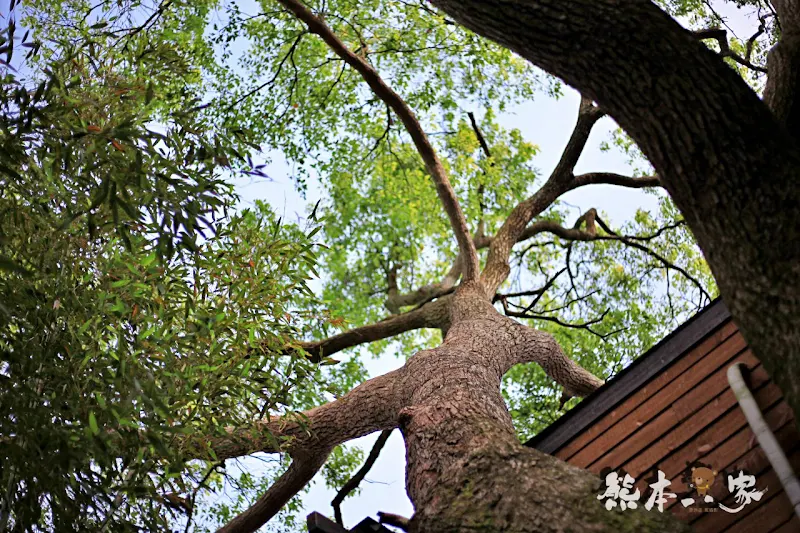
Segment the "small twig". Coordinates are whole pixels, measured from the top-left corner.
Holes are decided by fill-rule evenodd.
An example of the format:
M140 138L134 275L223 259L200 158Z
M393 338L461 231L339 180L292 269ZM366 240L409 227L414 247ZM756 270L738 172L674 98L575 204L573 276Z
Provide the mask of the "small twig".
M475 133L481 147L486 157L491 159L491 154L487 143L478 125L473 112L468 112L468 116L471 122L472 127Z
M541 291L525 309L524 312L526 313L531 311L536 305L549 288L554 284L557 279L567 268L564 268L559 271L551 278L547 281Z
M691 281L708 300L711 300L710 296L699 281L681 267L671 262L656 252L647 247L624 236L620 236L612 230L604 223L600 217L596 217L596 221L609 236L598 236L599 239L618 240L627 245L640 250L646 253L660 262L666 267L680 272L684 277Z
M491 155L488 145L476 121L474 113L468 111L468 116L479 143L487 159L489 159L489 166L491 167L495 165ZM483 200L485 190L482 182L478 188L477 192L479 204L480 217L477 234L483 238L485 230L485 225L484 214L485 206ZM486 175L486 170L484 170L482 174Z
M145 21L142 25L132 29L126 34L117 39L112 46L113 49L123 38L130 38L145 30L153 22L165 12L175 0L165 0L160 5Z
M754 45L758 37L760 37L766 30L766 19L772 17L771 13L766 15L759 16L759 26L757 30L748 40L746 45L745 60L750 61ZM760 13L760 6L759 11Z
M553 322L564 327L579 329L589 329L590 326L600 323L608 313L610 309L606 309L599 317L582 323L571 323L563 321L557 317L536 314L532 314L523 312L507 311L505 315L518 318L538 319Z
M220 461L211 466L211 467L206 473L200 481L194 491L193 491L189 501L187 521L185 526L184 533L188 533L192 524L195 505L197 493L204 487L206 482L210 477L219 467L224 465L224 461Z
M334 510L335 518L338 524L343 526L343 522L340 508L341 504L344 500L352 491L356 489L375 463L393 430L383 430L375 442L364 464L344 485L338 492L331 503Z
M290 48L280 61L274 75L270 79L244 94L239 98L228 106L227 111L231 110L243 101L247 99L251 96L265 88L272 85L280 74L286 61L293 55L303 36L307 34L307 30L303 30L297 35Z
M701 40L709 39L713 39L718 42L720 49L719 56L723 58L729 58L746 67L759 72L766 73L768 72L766 68L752 63L747 59L741 57L731 50L727 38L727 30L720 28L711 28L707 29L694 31L693 34Z

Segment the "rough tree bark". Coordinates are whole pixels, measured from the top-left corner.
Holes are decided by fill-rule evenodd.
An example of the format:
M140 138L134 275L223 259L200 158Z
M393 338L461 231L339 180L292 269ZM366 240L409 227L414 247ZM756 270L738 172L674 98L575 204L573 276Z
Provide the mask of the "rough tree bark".
M660 180L682 212L699 243L719 285L720 291L750 346L780 386L800 422L800 200L799 104L796 90L800 71L800 7L797 0L773 0L782 30L781 39L768 57L768 82L763 102L724 62L649 0L432 0L434 4L464 26L507 47L578 89L583 95L598 103L637 143L657 171Z
M563 193L594 182L636 187L659 185L657 177L632 178L610 174L574 175L574 167L594 124L604 113L587 99L581 103L577 124L557 167L541 189L517 206L495 236L471 235L446 172L413 113L364 58L351 52L322 20L298 0L278 0L359 74L400 120L412 138L432 178L458 244L459 258L442 283L404 295L390 293L389 309L397 313L401 305L420 305L416 309L320 342L301 344L314 357L325 357L338 350L421 327L435 327L447 332L441 346L414 354L402 368L363 383L338 400L313 409L303 414L303 422L288 420L257 421L249 427L232 428L227 436L186 444L187 453L202 456L209 445L219 460L262 451L287 451L293 459L290 469L248 510L220 530L228 532L252 531L276 513L315 473L334 446L363 435L400 427L405 440L407 453L407 491L417 511L409 523L409 531L439 533L469 531L514 532L614 531L661 532L684 531L687 527L666 514L638 510L621 513L607 511L597 500L601 482L596 476L520 444L499 387L503 375L515 364L535 362L571 396L586 396L603 383L566 356L552 336L530 328L500 314L492 304L497 290L509 274L508 256L516 243L544 231L585 239L584 232L567 230L551 223L530 223ZM481 272L476 248L489 247L486 264ZM595 239L594 218L586 226Z

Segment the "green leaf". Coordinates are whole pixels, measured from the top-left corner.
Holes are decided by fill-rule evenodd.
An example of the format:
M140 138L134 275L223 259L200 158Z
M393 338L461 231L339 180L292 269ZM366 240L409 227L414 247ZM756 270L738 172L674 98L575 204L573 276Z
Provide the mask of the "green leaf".
M97 435L99 434L99 429L96 418L93 412L89 411L89 426L91 430L92 434Z

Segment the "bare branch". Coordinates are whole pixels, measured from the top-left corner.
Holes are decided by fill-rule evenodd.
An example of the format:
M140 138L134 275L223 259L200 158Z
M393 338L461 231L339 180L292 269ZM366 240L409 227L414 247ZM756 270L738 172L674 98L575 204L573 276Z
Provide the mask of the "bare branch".
M531 291L525 291L516 293L512 293L500 295L496 295L493 300L494 301L501 300L504 310L507 309L507 302L509 298L530 295L535 296L531 303L524 309L523 313L527 313L538 303L541 298L554 283L557 279L566 269L566 268L559 271L553 276L548 279L542 288Z
M652 240L668 230L684 225L684 221L679 221L661 228L653 234L642 236L626 236L617 234L597 215L595 209L591 209L577 220L575 228L566 228L552 221L538 221L530 225L520 237L521 241L543 232L551 233L567 240L576 241L610 240L619 242L642 251L654 258L665 267L678 272L695 285L703 296L710 302L710 296L699 281L683 268L671 262L656 252L637 241L645 241ZM593 228L594 220L607 234L598 234ZM587 230L578 229L585 219L587 223ZM573 274L568 270L571 278Z
M356 489L375 463L393 430L389 429L382 432L375 442L365 462L362 466L345 484L338 492L331 503L334 510L336 521L339 525L343 525L340 505L352 491Z
M573 323L565 322L554 316L537 314L526 311L517 312L504 307L504 312L506 316L518 318L535 319L553 322L564 327L579 329L585 329L598 337L605 338L619 331L615 331L607 334L601 334L592 329L591 326L600 323L605 317L609 311L607 308L599 317L582 323Z
M750 61L755 43L760 36L765 33L766 29L766 20L774 16L773 14L759 15L759 26L757 30L748 40L746 45L745 60ZM759 12L760 14L760 7Z
M256 531L270 519L277 514L284 505L309 483L325 462L330 450L324 452L316 451L312 454L296 453L291 464L285 473L249 508L240 514L224 526L217 530L217 533L250 533Z
M468 116L470 120L473 129L475 133L481 147L487 159L492 157L487 143L479 127L475 118L474 113L468 111Z
M229 111L235 108L239 104L263 89L267 87L271 87L275 82L281 73L286 62L295 52L304 35L306 35L307 31L301 31L295 38L292 44L287 52L280 61L274 75L268 80L252 89L240 97L228 106L227 110Z
M547 181L534 195L517 205L506 220L491 242L486 265L481 275L481 281L488 292L493 295L508 275L510 268L508 261L511 250L520 238L530 220L545 210L562 194L572 188L573 169L587 141L593 126L604 113L587 99L582 99L576 124L559 162Z
M574 177L571 189L593 184L605 184L614 185L632 188L638 188L657 187L661 186L657 176L629 177L613 173L601 172L589 173L579 175Z
M731 50L727 38L727 30L720 28L710 28L699 30L692 32L696 37L702 40L713 39L718 42L720 49L720 57L725 58L729 58L746 67L759 72L767 73L767 68L751 63L749 59L743 58Z
M159 19L167 10L170 7L174 0L164 0L152 14L140 25L134 28L128 29L126 33L117 39L112 46L112 48L116 47L123 39L129 39L141 32L147 29Z
M610 235L606 236L598 236L597 239L613 240L617 240L627 245L640 250L646 253L658 261L667 268L674 270L680 273L697 287L702 295L710 302L712 299L700 282L681 267L671 262L656 252L641 244L625 236L621 236L617 234L612 230L597 216L597 223Z
M542 288L529 290L510 293L497 293L493 298L493 303L503 300L507 300L511 298L526 296L537 296L545 292L546 289L543 286Z
M423 306L408 312L394 315L375 323L355 328L319 341L301 342L297 345L310 355L312 361L319 362L324 358L342 350L363 344L392 337L408 331L424 328L438 328L446 318L446 312L433 305Z
M434 182L438 195L452 226L463 260L463 273L464 281L472 281L477 279L479 271L478 257L464 216L445 170L416 116L401 97L387 85L377 72L366 60L347 48L344 44L323 21L298 0L279 0L281 4L307 25L310 32L319 35L331 49L360 74L376 95L388 105L401 121L410 135Z
M494 161L491 160L491 153L487 143L479 127L475 118L474 113L470 112L468 114L473 130L474 131L485 156L490 160L490 166L494 166ZM485 191L483 183L481 183L478 188L477 192L479 204L479 208L481 216L478 224L477 235L478 238L483 237L485 232L485 220L484 215L485 205L483 200ZM485 169L482 174L486 175Z

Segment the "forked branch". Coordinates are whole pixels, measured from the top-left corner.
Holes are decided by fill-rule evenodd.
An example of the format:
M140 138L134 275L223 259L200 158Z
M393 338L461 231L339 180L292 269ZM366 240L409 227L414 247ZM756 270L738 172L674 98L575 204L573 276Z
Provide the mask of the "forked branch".
M572 189L574 167L584 148L594 124L604 113L589 100L584 98L581 102L577 121L575 127L558 163L545 184L533 195L516 206L492 240L490 247L486 265L481 275L481 281L488 292L493 295L508 275L510 268L508 261L513 246L517 243L529 222L546 209L562 194Z
M767 73L767 68L751 63L749 59L750 52L747 58L743 58L731 50L728 42L726 30L721 28L707 28L709 29L697 30L692 33L701 40L713 39L718 42L720 49L719 55L723 58L730 58L736 62L746 67L758 72Z
M426 285L408 293L392 295L388 298L385 305L392 313L398 313L401 307L419 304L449 292L456 284L460 275L459 259L457 258L447 273L440 282ZM597 172L573 176L563 192L589 185L604 184L619 186L629 188L649 188L661 186L657 176L632 177L608 172ZM527 240L540 233L547 232L560 235L565 238L568 233L576 240L587 240L581 233L562 227L555 222L547 221L538 221L528 225L518 236L516 241L513 245ZM481 250L491 246L496 236L477 235L473 239L476 249ZM550 206L545 206L543 210Z

